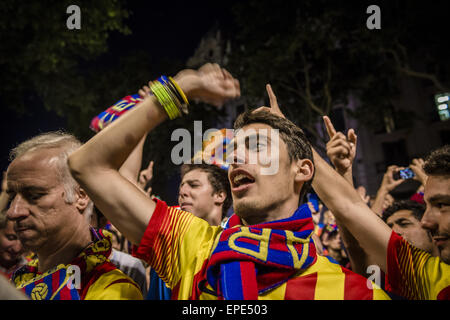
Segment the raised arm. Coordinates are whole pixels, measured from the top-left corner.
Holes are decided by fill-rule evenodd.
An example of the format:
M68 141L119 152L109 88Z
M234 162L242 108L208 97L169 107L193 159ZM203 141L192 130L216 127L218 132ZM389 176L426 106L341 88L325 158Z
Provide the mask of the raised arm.
M142 163L143 149L144 145L147 135L144 135L136 146L130 154L119 170L120 174L138 186L140 186L139 181L139 175Z
M326 115L323 118L330 139L326 146L327 155L331 162L334 166L337 173L339 173L352 187L353 185L352 165L356 155L357 141L357 137L353 129L348 130L347 136L340 132L337 133L330 119ZM346 248L351 265L353 271L363 276L367 276L367 266L374 263L370 257L361 247L357 240L348 230L338 217L336 217L336 222L343 241Z
M382 270L386 272L386 262L387 248L391 233L391 229L376 215L372 211L364 202L358 192L353 188L353 184L346 180L350 178L350 175L341 170L346 179L338 173L313 149L313 154L315 165L315 175L312 185L319 197L325 204L340 222L341 226L346 228L356 239L363 250L368 253L375 264L379 265ZM266 85L271 104L271 108L265 107L260 107L254 111L264 109L284 117L279 107L270 85ZM348 137L356 146L356 135L351 131ZM343 161L347 168L351 168L351 164L347 161ZM352 154L352 151L347 150L347 155Z
M148 96L138 105L93 137L77 151L70 155L68 161L71 172L74 177L86 191L96 205L106 216L126 237L135 243L139 243L155 208L156 204L135 186L119 173L119 169L142 138L149 132L168 118L168 115L155 96ZM184 70L178 73L174 78L176 82L189 100L198 100L218 106L222 104L225 100L239 96L239 83L228 72L217 65L208 64L197 70Z
M386 271L386 259L388 243L391 233L391 229L366 205L357 192L349 183L326 163L313 148L313 152L315 167L315 176L312 185L314 189L320 198L333 213L338 221L354 236L363 250L369 254L373 260L382 270Z

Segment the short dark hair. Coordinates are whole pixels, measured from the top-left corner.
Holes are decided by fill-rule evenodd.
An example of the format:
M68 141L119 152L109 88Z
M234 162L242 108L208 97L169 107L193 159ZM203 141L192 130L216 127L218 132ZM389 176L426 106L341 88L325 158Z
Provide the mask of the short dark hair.
M424 214L426 207L422 204L415 201L409 200L399 200L401 201L396 201L384 211L382 215L382 219L386 222L388 218L394 214L395 213L401 210L407 210L412 211L413 216L419 221L421 220Z
M312 150L311 146L306 136L302 130L292 122L289 120L264 110L254 111L255 110L250 110L239 115L234 124L234 129L236 130L253 123L261 123L266 124L275 129L278 129L281 138L287 146L290 161L304 159L309 159L314 165ZM301 201L309 190L310 190L313 178L312 179L304 183L300 195L299 201Z
M183 164L181 167L181 180L189 172L198 169L206 173L207 173L209 183L211 184L214 193L224 192L226 193L226 197L222 207L222 218L225 217L232 203L231 190L230 183L228 179L228 175L226 170L219 168L218 166L204 163L200 164Z
M423 168L427 175L450 175L450 145L446 145L432 152L431 152L429 156L426 158L424 167Z

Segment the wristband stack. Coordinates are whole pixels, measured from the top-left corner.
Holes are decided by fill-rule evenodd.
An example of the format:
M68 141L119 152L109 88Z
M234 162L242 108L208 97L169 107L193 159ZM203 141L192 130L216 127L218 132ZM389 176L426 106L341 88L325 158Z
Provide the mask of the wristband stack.
M175 81L170 77L162 76L156 80L150 83L150 89L159 102L166 112L171 120L176 118L182 116L182 113L187 114L188 112L188 107L189 103L184 93Z

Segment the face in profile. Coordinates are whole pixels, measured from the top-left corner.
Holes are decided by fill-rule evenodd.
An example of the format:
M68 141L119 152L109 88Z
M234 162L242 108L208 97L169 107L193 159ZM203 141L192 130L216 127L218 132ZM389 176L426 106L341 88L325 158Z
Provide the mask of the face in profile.
M387 218L386 222L391 229L401 236L410 243L416 247L430 253L430 254L434 254L434 248L433 243L430 236L426 230L422 228L420 221L416 219L411 210L399 210Z
M421 222L423 227L430 233L433 243L438 249L440 258L446 263L450 264L450 194L450 177L446 176L436 176L430 175L427 180L425 187L424 198L426 205L426 210Z

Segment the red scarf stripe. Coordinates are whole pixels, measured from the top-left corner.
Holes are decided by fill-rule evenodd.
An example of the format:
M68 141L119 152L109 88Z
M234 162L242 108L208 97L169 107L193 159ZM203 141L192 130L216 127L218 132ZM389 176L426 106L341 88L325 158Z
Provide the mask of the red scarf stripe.
M60 281L61 275L61 270L60 270L58 271L57 272L58 276L51 277L53 278L51 280L52 284L52 292L50 293L54 294L59 287L61 283ZM63 291L62 289L60 292Z
M284 252L288 252L289 250L286 244L287 243L283 243L275 242L271 241L269 244L269 249L271 250L275 250Z
M240 269L241 277L241 282L244 289L243 292L243 300L258 300L258 283L257 285L255 266L253 262L243 262Z

